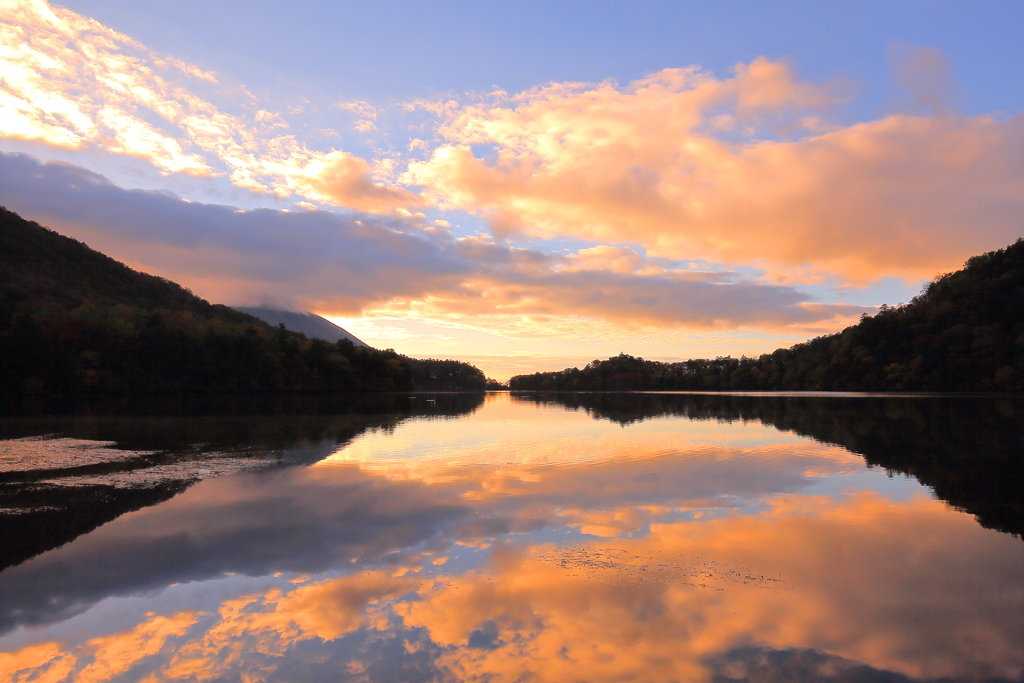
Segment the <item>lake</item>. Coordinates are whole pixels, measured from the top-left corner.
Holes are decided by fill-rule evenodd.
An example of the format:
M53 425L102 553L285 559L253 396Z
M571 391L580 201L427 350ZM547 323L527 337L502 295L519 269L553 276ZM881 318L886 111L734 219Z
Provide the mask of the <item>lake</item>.
M1024 400L1011 397L590 393L562 395L493 393L256 400L214 398L161 404L97 405L0 419L0 675L3 681L592 681L1021 681L1024 671Z

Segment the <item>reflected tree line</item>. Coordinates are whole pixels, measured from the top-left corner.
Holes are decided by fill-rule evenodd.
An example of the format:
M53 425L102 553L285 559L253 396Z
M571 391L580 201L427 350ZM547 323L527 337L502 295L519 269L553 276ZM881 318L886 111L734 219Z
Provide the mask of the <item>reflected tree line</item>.
M114 442L119 449L141 452L128 460L63 468L0 472L0 521L0 571L70 541L123 514L168 500L198 481L195 477L171 479L141 486L125 487L99 483L64 485L60 482L77 477L125 474L188 461L199 461L214 454L256 459L272 458L276 466L306 465L318 461L358 435L373 429L390 431L411 417L452 417L471 413L483 403L482 393L441 393L415 396L389 394L240 396L173 399L82 401L61 406L66 414L49 414L0 419L0 439L16 439L48 434L97 442Z
M692 420L739 421L757 420L765 425L843 447L863 457L868 465L915 477L953 507L974 515L982 526L1018 536L1024 534L1024 407L1024 399L961 396L900 398L894 397L755 396L700 394L657 394L620 392L559 394L541 393L514 394L515 400L543 403L551 400L572 409L585 411L596 419L608 419L623 425L660 416L681 416Z

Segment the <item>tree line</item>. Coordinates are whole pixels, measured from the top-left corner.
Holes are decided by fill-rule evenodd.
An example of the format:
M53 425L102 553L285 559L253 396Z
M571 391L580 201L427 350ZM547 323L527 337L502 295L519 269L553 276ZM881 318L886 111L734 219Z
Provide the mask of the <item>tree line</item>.
M599 390L673 390L698 391L768 390L887 391L1024 391L1024 239L1005 248L970 258L962 270L936 277L908 304L881 307L876 316L863 315L859 323L841 331L756 357L695 359L675 363L646 360L625 354L589 363L585 368L516 376L508 384L514 390L594 391Z
M347 340L331 343L267 325L259 319L221 305L210 304L176 283L131 269L81 243L26 220L0 206L0 397L7 402L33 397L199 393L348 392L426 390L483 390L487 380L478 368L458 361L413 359L388 350L357 347Z

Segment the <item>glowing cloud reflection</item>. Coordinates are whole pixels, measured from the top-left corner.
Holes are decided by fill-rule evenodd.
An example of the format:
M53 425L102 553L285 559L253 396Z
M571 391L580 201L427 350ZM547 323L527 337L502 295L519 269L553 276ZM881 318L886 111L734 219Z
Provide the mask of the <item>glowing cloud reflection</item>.
M513 401L501 394L463 418L427 417L364 433L315 466L271 474L244 475L203 482L165 504L131 513L68 545L0 574L0 596L14 608L7 621L34 615L35 631L17 630L3 637L0 673L11 681L125 680L174 681L353 678L521 681L736 680L804 671L826 679L854 673L869 680L1019 678L1024 672L1024 638L1021 632L1023 548L1017 538L982 528L911 481L891 482L850 452L752 422L664 416L629 422L606 421L539 401ZM73 577L62 589L52 582L57 575ZM117 575L106 585L112 559L116 555Z

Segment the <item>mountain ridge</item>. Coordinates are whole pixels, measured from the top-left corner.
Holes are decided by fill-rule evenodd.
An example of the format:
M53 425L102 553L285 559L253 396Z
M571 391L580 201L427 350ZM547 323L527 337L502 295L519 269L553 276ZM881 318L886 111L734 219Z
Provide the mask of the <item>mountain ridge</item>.
M79 241L42 226L0 206L0 327L8 325L15 314L34 312L40 308L73 309L88 301L97 306L127 305L146 310L158 308L189 311L207 318L215 318L234 323L264 324L257 319L223 305L209 303L186 288L165 278L134 270Z

